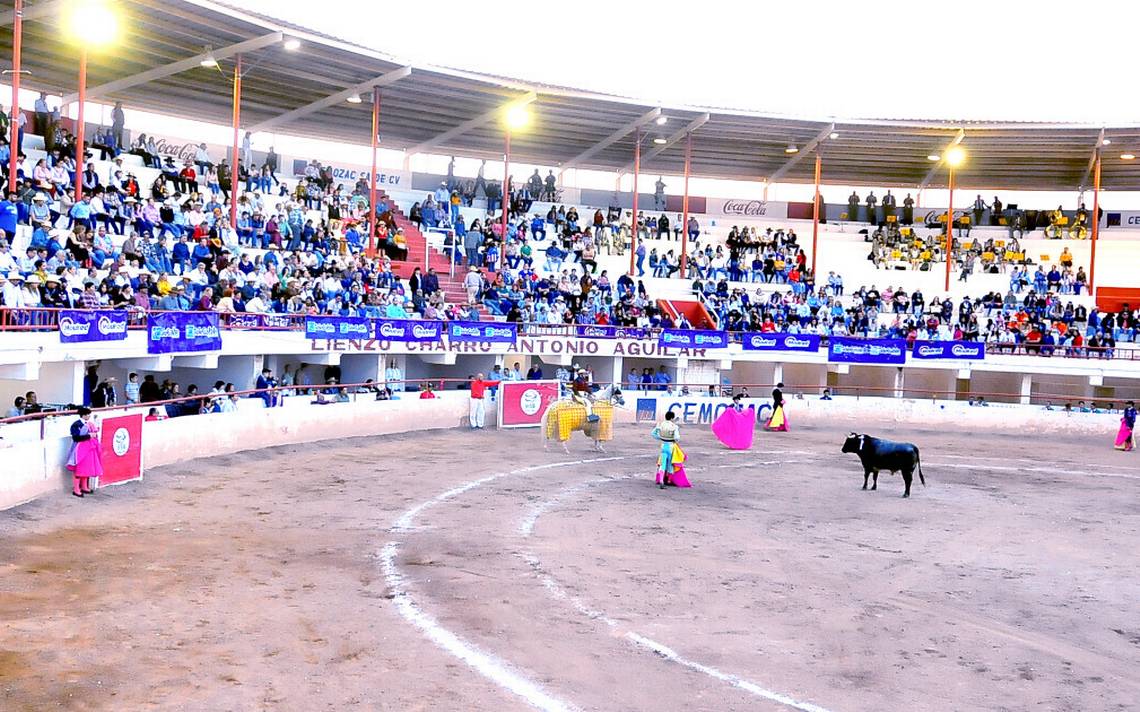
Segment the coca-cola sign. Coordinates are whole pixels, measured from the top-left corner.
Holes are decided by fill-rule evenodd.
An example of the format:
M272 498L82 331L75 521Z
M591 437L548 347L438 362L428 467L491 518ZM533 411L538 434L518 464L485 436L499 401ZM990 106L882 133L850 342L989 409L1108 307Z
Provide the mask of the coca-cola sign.
M707 203L707 215L734 218L761 219L769 219L782 220L788 218L787 203L761 200L741 199L710 199Z
M184 143L170 142L159 137L155 142L156 151L161 155L171 155L178 161L194 160L199 145L189 142Z

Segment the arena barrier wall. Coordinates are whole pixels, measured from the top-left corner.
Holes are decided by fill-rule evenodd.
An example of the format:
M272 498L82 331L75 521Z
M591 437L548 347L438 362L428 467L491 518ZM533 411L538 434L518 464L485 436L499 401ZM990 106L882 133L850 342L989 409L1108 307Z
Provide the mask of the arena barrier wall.
M436 399L420 400L410 393L405 399L269 409L245 408L237 412L181 417L143 424L143 470L191 460L275 446L465 426L469 399L465 392L441 393ZM1121 416L1110 413L1070 413L1044 410L1041 406L994 404L986 407L970 406L962 402L837 396L833 401L788 397L787 414L793 429L797 423L836 424L855 430L871 428L887 437L890 429L880 423L892 421L908 427L940 428L949 425L1009 432L1057 433L1092 436L1110 444ZM0 511L49 494L65 492L70 486L70 477L64 466L70 446L70 437L49 437L42 440L0 441ZM670 396L662 393L625 391L626 407L615 412L618 423L633 423L640 406L652 406L653 418L661 418L672 407L683 423L694 426L708 425L731 401L726 398ZM769 401L755 397L747 401L761 408ZM648 430L653 424L642 422L638 427Z
M143 423L142 456L144 470L194 459L283 445L365 436L377 436L419 430L454 428L464 423L468 412L467 393L448 393L429 400L420 400L412 393L402 400L378 401L264 409L243 409L237 412L180 417ZM49 494L66 492L72 483L65 465L71 442L69 436L11 442L0 441L0 511Z

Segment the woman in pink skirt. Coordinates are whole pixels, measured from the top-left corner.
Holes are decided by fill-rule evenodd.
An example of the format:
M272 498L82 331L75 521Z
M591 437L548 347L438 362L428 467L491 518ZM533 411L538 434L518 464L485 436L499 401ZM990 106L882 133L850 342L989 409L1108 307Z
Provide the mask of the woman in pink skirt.
M70 429L73 445L67 461L67 467L73 474L73 496L80 497L94 492L94 484L92 480L103 475L99 437L99 424L94 418L90 409L80 406L78 410L79 419L73 423Z

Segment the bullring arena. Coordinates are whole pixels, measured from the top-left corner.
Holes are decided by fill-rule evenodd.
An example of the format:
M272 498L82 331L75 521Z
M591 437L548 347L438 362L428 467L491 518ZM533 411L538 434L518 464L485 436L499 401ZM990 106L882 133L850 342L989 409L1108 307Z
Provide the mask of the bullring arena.
M1134 50L1093 25L1097 67L1082 61L1084 16L1135 26L1135 8L1082 3L1060 45L1054 15L1015 3L880 4L704 2L699 10L588 0L562 7L279 0L10 0L0 17L0 712L211 712L353 710L396 712L1122 712L1140 709L1140 464L1135 446L1140 386L1140 116L1129 87ZM941 32L966 51L901 55L911 46L942 46Z
M704 431L689 432L692 490L657 490L642 427L622 426L606 455L594 455L577 439L568 458L525 446L531 435L440 430L237 453L152 470L143 483L109 489L97 510L78 502L33 504L5 519L3 699L8 709L507 709L878 710L887 709L1126 710L1137 700L1134 552L1140 466L1111 450L1086 461L1084 438L1021 436L1017 453L1008 451L1012 434L889 427L898 436L925 443L927 486L903 501L898 477L884 477L878 492L861 492L857 462L837 455L848 423L806 425L788 433L760 434L754 450L732 454ZM1056 453L1048 459L1031 456L1037 447Z

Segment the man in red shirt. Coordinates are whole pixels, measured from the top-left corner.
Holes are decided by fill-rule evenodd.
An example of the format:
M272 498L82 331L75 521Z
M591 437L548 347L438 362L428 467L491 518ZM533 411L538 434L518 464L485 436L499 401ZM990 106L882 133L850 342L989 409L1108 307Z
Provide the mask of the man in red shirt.
M493 381L485 380L485 374L479 373L470 383L470 400L469 421L471 429L483 429L485 420L485 400L487 388L497 387L501 382L497 380Z

